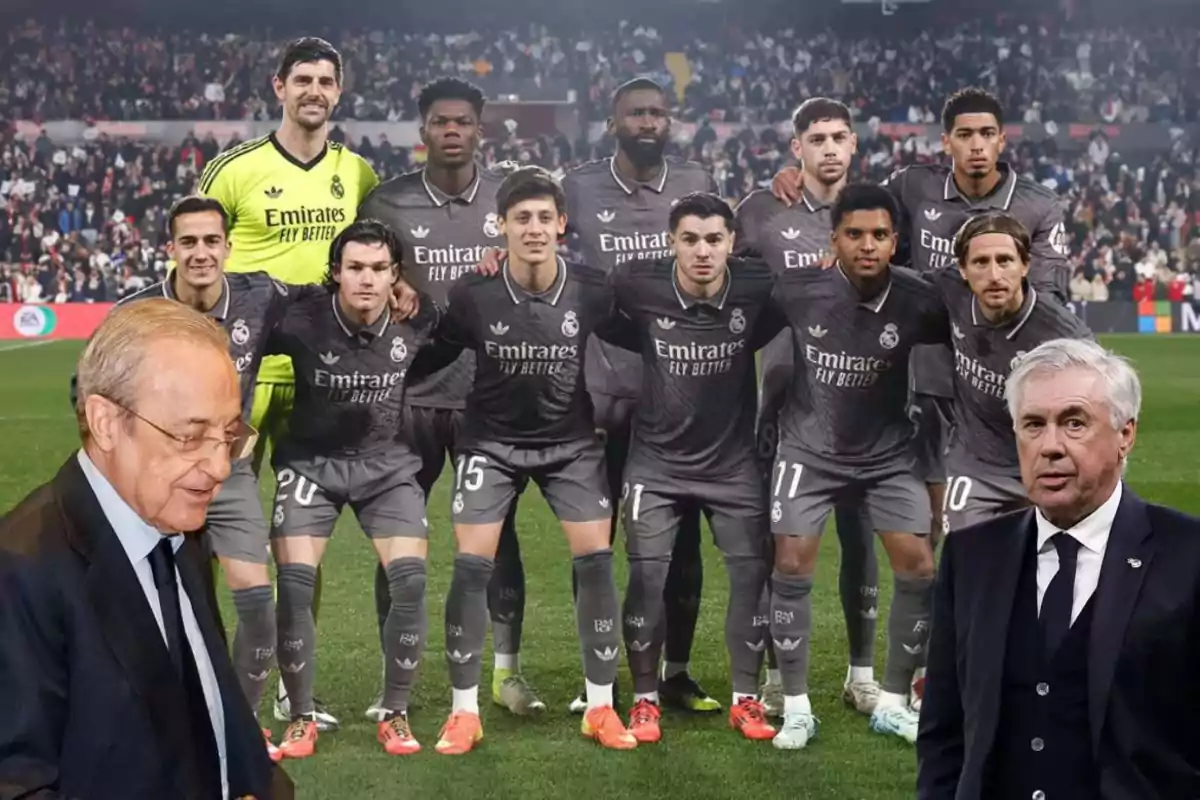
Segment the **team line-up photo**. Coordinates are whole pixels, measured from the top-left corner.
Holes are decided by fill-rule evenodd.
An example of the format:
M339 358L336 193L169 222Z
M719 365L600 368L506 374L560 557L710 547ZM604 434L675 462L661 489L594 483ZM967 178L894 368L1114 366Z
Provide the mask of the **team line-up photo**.
M945 97L940 119L946 163L901 168L881 184L849 178L859 147L850 108L833 98L810 96L793 111L790 157L766 187L731 205L704 166L665 155L672 122L665 88L647 77L625 81L610 95L607 126L616 154L555 175L545 168L481 160L485 95L473 82L448 76L425 83L418 98L423 167L381 182L365 159L328 135L343 80L342 56L326 40L306 36L285 47L271 84L283 111L277 130L219 153L164 217L170 266L164 278L121 299L87 341L61 387L80 441L55 476L5 511L0 537L0 798L272 798L304 793L282 770L295 760L319 761L342 723L318 697L325 551L346 507L377 555L374 583L355 590L377 608L377 637L352 664L379 689L365 713L383 755L488 759L492 719L574 713L586 747L642 751L687 738L667 708L720 718L724 736L788 753L822 747L822 726L809 695L815 577L826 524L834 519L840 575L824 573L844 612L846 668L834 689L868 732L911 750L918 798L1183 798L1200 796L1200 754L1187 731L1197 647L1200 522L1139 498L1123 480L1138 429L1143 390L1133 364L1100 344L1070 303L1069 240L1058 195L1006 163L1005 110L994 93L970 86ZM524 509L545 502L565 537L578 647L574 697L539 693L536 655L522 668L526 583ZM724 674L700 676L690 664L702 596L724 580ZM421 676L445 670L450 690L439 704L409 704ZM431 540L453 537L453 557L427 562ZM702 585L702 544L720 553ZM438 482L450 508L426 508ZM877 627L887 645L877 674ZM881 570L892 597L881 612ZM710 696L700 679L732 688Z

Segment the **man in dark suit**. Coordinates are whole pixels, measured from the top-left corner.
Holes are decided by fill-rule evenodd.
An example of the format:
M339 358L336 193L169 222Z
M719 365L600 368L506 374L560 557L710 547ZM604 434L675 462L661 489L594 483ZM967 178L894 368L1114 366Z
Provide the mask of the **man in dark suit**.
M223 330L199 313L170 300L150 300L115 310L94 334L79 360L77 417L83 443L51 481L33 492L0 522L0 798L144 799L228 800L232 798L291 798L291 781L269 761L263 736L241 692L204 592L195 542L178 533L201 529L209 503L230 471L230 460L253 446L254 432L241 422L238 379Z
M1021 356L1004 389L1016 434L1022 479L1034 507L957 531L947 539L936 587L926 687L918 737L918 796L923 799L1146 800L1200 797L1200 741L1189 727L1200 704L1200 520L1142 501L1121 480L1135 437L1141 397L1139 379L1127 362L1089 341L1055 339Z

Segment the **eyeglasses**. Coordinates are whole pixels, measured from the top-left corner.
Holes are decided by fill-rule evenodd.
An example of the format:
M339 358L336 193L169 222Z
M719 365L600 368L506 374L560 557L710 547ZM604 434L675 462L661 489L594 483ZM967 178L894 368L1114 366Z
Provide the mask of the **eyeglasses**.
M230 459L237 461L252 454L259 435L257 430L239 419L236 432L230 436L221 437L201 436L181 436L171 432L124 405L110 398L106 397L112 403L176 443L181 454L191 460L198 461L207 454L219 452L220 448L226 448Z

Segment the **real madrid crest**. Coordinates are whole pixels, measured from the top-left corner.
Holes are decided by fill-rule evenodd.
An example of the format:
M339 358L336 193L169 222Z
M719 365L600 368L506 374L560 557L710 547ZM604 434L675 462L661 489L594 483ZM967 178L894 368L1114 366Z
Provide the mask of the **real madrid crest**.
M393 339L390 354L391 359L395 362L400 362L404 361L408 354L407 347L402 337L397 336Z
M772 505L771 514L771 518L773 522L778 523L782 520L782 507L780 501L774 501Z
M500 234L498 223L498 218L497 214L493 212L489 212L486 216L483 226L483 232L490 238L497 238Z
M464 495L460 492L455 494L452 505L452 509L455 514L461 514L465 507Z
M892 323L887 323L884 327L884 331L880 334L879 341L880 345L886 349L894 349L899 343L899 337L896 324Z
M738 308L733 308L729 324L729 330L735 334L740 334L745 330L746 322L742 309Z
M562 322L561 331L564 336L570 338L577 336L579 332L579 326L575 311L567 311Z
M332 179L330 188L331 194L334 198L340 200L344 198L345 192L340 176L334 175Z
M242 346L246 344L250 337L250 332L245 320L239 318L233 324L230 331L230 338L233 343L238 346Z
M1015 369L1018 364L1022 358L1026 355L1026 351L1019 350L1011 360L1009 366L1010 370Z

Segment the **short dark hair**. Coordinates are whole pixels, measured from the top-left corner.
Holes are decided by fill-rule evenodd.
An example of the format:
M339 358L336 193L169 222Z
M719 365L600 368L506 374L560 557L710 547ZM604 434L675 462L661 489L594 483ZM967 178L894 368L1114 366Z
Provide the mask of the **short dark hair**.
M481 120L486 101L484 93L479 87L468 81L454 77L440 77L424 85L421 90L418 97L418 108L420 119L424 120L433 104L443 100L458 100L468 102Z
M977 215L968 220L957 233L954 240L954 253L959 265L966 265L970 243L973 239L984 234L995 233L1008 235L1014 240L1020 260L1025 264L1029 264L1031 259L1032 240L1028 229L1014 216L1006 212L996 211Z
M340 86L343 75L343 65L341 53L323 38L309 36L294 39L284 48L276 75L280 81L286 81L295 65L302 63L313 63L321 61L329 61L334 65L336 80Z
M666 99L666 90L659 83L648 77L638 77L627 81L618 86L613 92L611 100L611 106L614 111L621 99L628 94L635 91L656 91Z
M885 210L889 215L893 229L898 231L900 212L897 202L889 190L875 183L853 183L845 186L839 194L831 210L832 227L836 230L846 215L854 211Z
M950 134L953 130L957 117L964 114L974 114L981 113L992 114L1001 128L1004 124L1004 115L1003 108L999 100L992 94L982 88L974 87L966 87L955 92L947 99L943 107L942 116L942 122L945 133Z
M397 265L398 273L402 273L402 246L399 237L385 224L379 220L368 218L360 218L348 226L331 242L328 258L328 268L322 282L327 288L336 289L336 282L333 278L334 273L340 269L344 250L348 244L354 242L367 244L382 243L386 246L393 262Z
M798 136L802 134L813 124L820 121L833 120L844 121L851 129L853 125L849 108L840 101L824 97L813 97L803 102L793 113L792 122L794 133Z
M565 195L559 183L548 170L537 166L524 166L513 171L506 176L497 191L496 198L497 213L502 219L514 205L529 199L548 197L553 199L558 213L563 214L566 209Z
M695 216L702 219L718 216L724 219L726 228L731 232L735 229L734 212L726 201L716 194L704 192L696 192L687 194L678 199L669 212L669 230L674 232L683 218L689 216Z
M175 223L178 218L185 215L210 212L218 214L221 219L223 232L228 236L230 224L229 215L222 203L214 198L194 194L182 197L171 206L168 212L166 220L166 229L170 237L174 239Z

